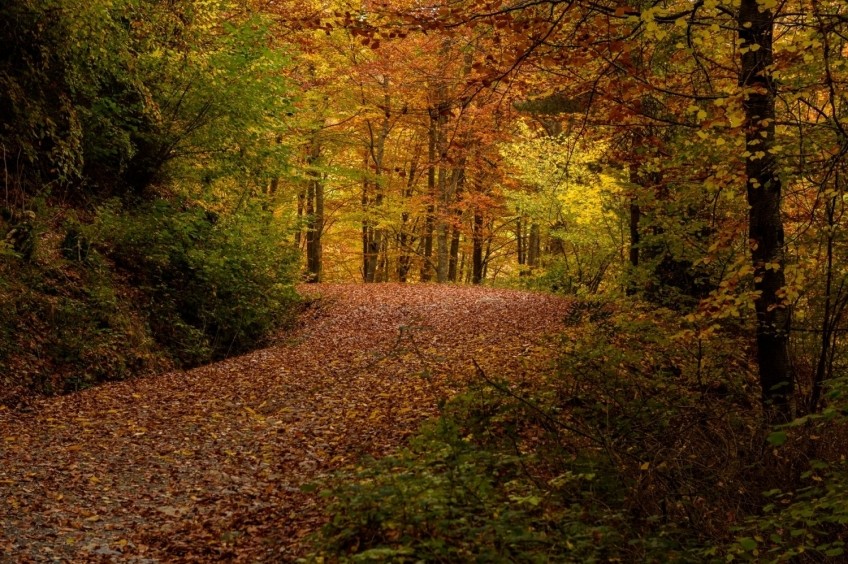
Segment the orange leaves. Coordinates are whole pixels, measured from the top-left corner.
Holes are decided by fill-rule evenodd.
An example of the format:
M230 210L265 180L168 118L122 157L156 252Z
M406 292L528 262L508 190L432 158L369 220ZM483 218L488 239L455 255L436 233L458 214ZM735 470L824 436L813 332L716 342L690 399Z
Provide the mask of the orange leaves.
M71 396L43 399L31 413L0 412L0 453L0 515L6 536L0 544L0 559L39 560L46 556L78 562L143 558L165 561L292 561L302 554L304 538L323 523L318 494L302 488L327 472L358 461L364 453L379 456L393 451L427 418L437 413L437 402L461 389L464 377L473 377L472 356L494 377L528 378L549 351L537 344L539 336L557 329L569 303L554 296L481 288L420 285L312 285L302 290L321 297L319 305L306 312L295 335L285 335L275 346L192 371L110 384Z

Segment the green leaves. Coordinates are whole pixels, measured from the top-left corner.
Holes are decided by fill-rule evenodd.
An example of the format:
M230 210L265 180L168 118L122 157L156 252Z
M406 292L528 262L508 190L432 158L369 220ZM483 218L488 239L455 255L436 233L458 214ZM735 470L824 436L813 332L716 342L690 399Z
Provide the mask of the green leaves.
M756 550L758 545L757 541L752 538L748 537L743 537L737 540L739 544L744 550L751 551Z
M115 206L105 207L101 210L98 227L101 234L108 234L108 238L100 243L104 251L134 278L150 302L149 321L155 337L183 363L193 365L254 347L274 328L286 320L297 300L291 285L295 276L294 263L297 255L283 242L285 233L261 207L248 204L240 213L221 217L202 208L184 203L181 207L161 200L128 213Z
M776 431L768 434L767 440L771 445L776 446L780 446L784 444L787 440L787 435L785 431Z

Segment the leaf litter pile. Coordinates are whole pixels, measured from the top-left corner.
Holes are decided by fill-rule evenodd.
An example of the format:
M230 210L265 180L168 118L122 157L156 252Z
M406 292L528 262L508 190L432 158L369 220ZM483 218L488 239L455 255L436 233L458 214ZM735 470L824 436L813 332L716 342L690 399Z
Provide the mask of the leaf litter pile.
M475 373L475 360L488 375L516 380L527 378L554 354L543 338L557 331L568 308L567 300L544 294L459 286L381 284L377 285L316 285L301 287L302 294L315 299L305 310L295 331L283 334L271 347L198 369L109 384L68 396L37 400L28 412L0 410L0 561L31 562L55 561L94 562L290 561L306 550L306 537L324 522L320 497L302 487L367 455L380 456L395 451L423 420L436 414L438 402L457 392Z

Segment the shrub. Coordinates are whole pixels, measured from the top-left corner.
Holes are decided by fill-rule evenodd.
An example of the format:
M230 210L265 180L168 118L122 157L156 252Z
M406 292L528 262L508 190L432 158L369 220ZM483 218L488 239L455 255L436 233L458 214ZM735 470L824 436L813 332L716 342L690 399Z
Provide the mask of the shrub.
M198 206L179 205L161 199L125 213L114 203L101 209L96 227L103 251L128 273L146 297L150 313L149 322L155 338L172 352L181 363L192 365L246 350L257 345L274 329L292 316L297 299L293 289L295 254L283 241L285 235L265 212L256 208L222 219Z
M87 387L100 381L119 379L148 371L161 363L144 324L134 310L132 303L119 294L120 290L113 276L100 257L93 253L83 261L63 259L59 251L45 244L35 257L27 258L17 254L7 257L0 265L0 365L4 374L0 396L14 395L24 390L46 393L61 393ZM68 229L76 229L74 222Z
M568 320L558 369L519 389L480 372L477 385L445 406L440 422L429 424L407 450L385 460L366 462L360 470L337 477L329 491L331 520L318 543L320 554L345 560L527 562L702 562L725 550L735 537L726 517L756 513L761 500L759 485L767 482L758 466L763 453L756 399L749 397L746 350L726 346L720 338L697 340L682 332L684 322L672 312L649 312L634 302L602 302L577 302Z
M590 492L599 485L588 461L574 461L571 469L543 484L536 484L525 475L526 456L483 448L462 437L462 429L450 419L443 419L427 427L407 451L381 461L373 461L357 473L339 476L340 484L333 493L332 519L324 531L323 550L353 561L442 562L474 561L485 562L588 562L607 561L615 556L623 542L616 525L623 520L618 508L594 503Z
M778 463L791 468L793 478L764 492L762 507L736 528L737 539L727 552L738 559L762 562L811 562L844 561L848 539L848 469L845 434L848 429L848 378L842 377L828 382L825 397L826 406L822 412L801 417L770 434L768 438L772 451L771 455Z

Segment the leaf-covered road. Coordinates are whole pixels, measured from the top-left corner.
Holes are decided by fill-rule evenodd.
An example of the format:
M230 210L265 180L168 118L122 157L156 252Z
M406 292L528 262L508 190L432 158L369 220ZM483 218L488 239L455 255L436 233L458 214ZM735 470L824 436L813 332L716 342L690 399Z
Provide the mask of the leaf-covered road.
M190 371L110 384L73 395L39 400L29 412L0 411L0 561L147 562L172 561L290 561L304 550L304 537L322 523L320 499L300 488L332 470L356 461L362 454L382 455L395 449L427 417L435 413L438 399L454 392L474 373L473 358L490 374L521 378L548 355L541 337L556 330L566 310L567 301L546 295L468 287L383 285L316 285L301 289L322 299L304 313L298 329L267 349Z

